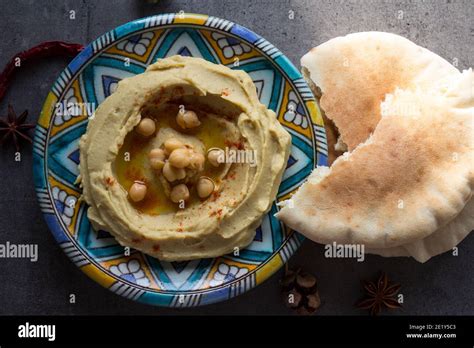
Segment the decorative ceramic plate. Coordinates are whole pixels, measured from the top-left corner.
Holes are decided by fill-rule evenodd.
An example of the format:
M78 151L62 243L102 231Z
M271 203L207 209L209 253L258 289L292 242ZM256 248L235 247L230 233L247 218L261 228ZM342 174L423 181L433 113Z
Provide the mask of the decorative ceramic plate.
M281 267L297 249L304 237L287 229L273 216L279 208L274 204L258 229L254 241L239 256L227 255L212 259L203 259L186 262L163 262L132 249L128 254L107 231L94 231L87 217L87 204L78 200L82 192L75 183L78 174L79 154L78 143L81 135L85 133L88 119L96 106L112 93L121 79L142 73L156 59L178 54L203 58L209 61L246 71L254 81L261 102L276 112L278 119L292 135L292 150L276 201L286 199L303 182L315 165L325 165L327 160L327 143L322 118L312 93L298 71L284 55L269 42L242 26L219 18L202 15L180 13L157 15L125 24L101 36L84 49L59 76L45 102L37 127L34 142L34 165L35 183L38 199L45 218L58 243L75 264L90 277L112 291L127 298L154 305L180 307L203 305L228 299L247 291L264 281ZM78 112L63 112L69 103L80 107Z

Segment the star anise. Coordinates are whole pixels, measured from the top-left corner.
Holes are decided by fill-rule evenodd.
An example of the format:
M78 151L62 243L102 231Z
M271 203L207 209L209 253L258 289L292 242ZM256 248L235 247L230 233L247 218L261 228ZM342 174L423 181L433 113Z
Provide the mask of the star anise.
M376 283L369 281L363 281L362 283L363 287L366 292L366 296L355 304L355 306L361 309L368 309L371 315L378 315L384 306L389 309L394 309L402 307L400 303L395 298L401 287L400 284L390 282L386 273L382 272Z
M28 134L29 130L35 127L35 124L25 123L29 111L25 110L21 115L17 116L11 104L8 107L8 113L5 119L0 119L0 136L1 134L0 143L5 144L9 140L13 142L17 152L20 148L20 142L22 139L28 141L32 144L32 140Z

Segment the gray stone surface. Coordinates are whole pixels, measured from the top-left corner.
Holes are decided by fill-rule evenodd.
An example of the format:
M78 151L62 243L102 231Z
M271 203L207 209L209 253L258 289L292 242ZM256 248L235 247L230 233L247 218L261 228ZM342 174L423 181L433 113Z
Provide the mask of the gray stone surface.
M127 21L158 13L183 11L209 14L229 19L247 27L267 38L283 51L295 64L308 49L332 37L358 31L379 30L401 34L452 61L457 58L460 68L474 67L474 4L473 0L421 1L342 1L198 0L161 0L155 6L142 1L75 1L71 0L13 1L0 0L0 29L3 41L0 46L0 68L14 53L46 40L64 40L86 44L101 34ZM278 283L279 273L252 291L226 302L193 309L177 310L154 307L132 302L111 293L92 281L72 264L59 248L45 224L35 198L31 169L31 151L28 147L24 152L22 162L13 162L12 149L0 151L0 243L37 243L39 247L39 261L33 264L26 260L0 259L0 314L287 314L291 313L281 304ZM439 315L474 314L474 281L473 275L474 236L470 235L460 246L458 258L447 254L435 258L423 265L409 259L386 259L376 256L368 256L365 262L359 263L352 260L324 258L322 246L306 241L290 262L290 266L301 265L318 276L323 305L320 310L320 315L351 315L364 313L353 308L353 303L360 296L358 280L370 277L382 269L403 285L404 308L394 314ZM68 62L64 59L52 59L23 68L0 107L0 115L5 115L7 102L12 102L19 113L26 108L30 110L31 119L36 119L52 82ZM76 304L68 304L70 293L76 294ZM75 20L69 20L69 10L77 11ZM288 16L290 9L296 13L292 21Z

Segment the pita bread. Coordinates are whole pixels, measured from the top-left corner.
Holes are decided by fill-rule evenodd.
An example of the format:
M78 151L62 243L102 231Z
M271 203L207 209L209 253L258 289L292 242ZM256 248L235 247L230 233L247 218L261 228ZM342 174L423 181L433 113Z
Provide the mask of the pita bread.
M417 45L409 40L395 34L380 32L361 32L335 38L324 43L314 48L301 58L301 63L303 70L320 89L322 93L320 105L325 112L328 118L334 122L340 133L342 140L347 146L350 151L366 140L375 129L380 119L380 103L384 100L386 93L393 93L396 88L406 89L418 87L422 89L434 88L435 84L454 74L459 74L459 71L448 62L434 53Z
M426 262L432 257L451 250L461 242L474 228L474 199L471 199L466 205L464 209L450 222L446 226L439 229L424 239L408 244L397 247L382 249L368 249L365 253L375 254L386 257L393 257L410 256L422 263Z
M474 148L473 144L474 126L474 73L470 70L461 74L451 76L445 87L427 92L417 88L413 91L396 89L394 93L387 96L381 107L383 114L372 136L351 152L339 157L330 168L316 168L305 183L292 198L294 204L284 206L276 216L291 228L320 243L354 243L363 244L368 248L389 248L408 244L423 239L447 224L457 216L471 198L474 185Z

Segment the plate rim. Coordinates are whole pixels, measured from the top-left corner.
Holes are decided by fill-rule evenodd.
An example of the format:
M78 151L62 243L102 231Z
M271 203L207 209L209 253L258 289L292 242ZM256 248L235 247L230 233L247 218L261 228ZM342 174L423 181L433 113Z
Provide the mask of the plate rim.
M305 101L314 101L315 107L314 112L320 113L319 107L316 103L314 96L299 71L281 51L261 36L234 22L209 15L181 13L165 13L137 19L125 23L101 35L84 48L68 65L60 74L47 96L36 127L33 145L33 172L36 194L45 220L51 232L68 257L89 277L104 287L116 293L120 292L122 287L113 285L125 285L131 287L125 279L116 279L111 283L107 278L112 278L93 262L88 263L94 268L82 266L73 260L68 250L72 247L86 254L76 239L65 231L51 201L49 203L53 212L45 211L46 201L49 197L48 169L45 165L45 158L47 153L44 129L40 124L51 112L51 105L48 101L56 88L62 84L66 85L72 81L74 76L89 64L90 60L115 43L140 32L155 29L164 29L176 27L194 27L227 34L235 36L258 51L276 66L298 95L299 99L303 102L312 126L315 118ZM169 307L190 307L210 304L227 300L249 291L264 282L282 267L297 250L305 238L300 234L294 231L290 231L290 235L283 241L279 248L272 253L270 257L261 262L263 266L253 270L243 277L216 287L186 291L159 290L143 287L137 284L132 285L136 288L141 289L126 296L122 293L118 293L127 298L148 304ZM327 153L320 152L316 145L321 144L327 144L327 138L324 130L324 139L317 139L314 129L310 127L314 144L312 161L316 165L327 165ZM232 295L230 291L219 297L219 293L246 279L253 274L255 279L254 283ZM292 249L288 248L286 261L281 257L280 252L283 248L288 246L292 241L295 245ZM193 296L208 293L210 298L206 299L206 303L201 303ZM236 32L219 30L220 27L229 28L237 28ZM265 51L259 48L255 42L265 45ZM257 269L263 273L257 282ZM57 93L58 99L66 91L65 87L61 93ZM306 99L302 97L301 89L308 95ZM151 299L143 295L147 293L153 293ZM318 125L325 129L321 118ZM46 134L50 133L50 124L46 129ZM280 255L280 262L276 262L278 255ZM181 296L185 297L181 304ZM178 23L173 21L178 18ZM294 85L297 80L299 85Z

